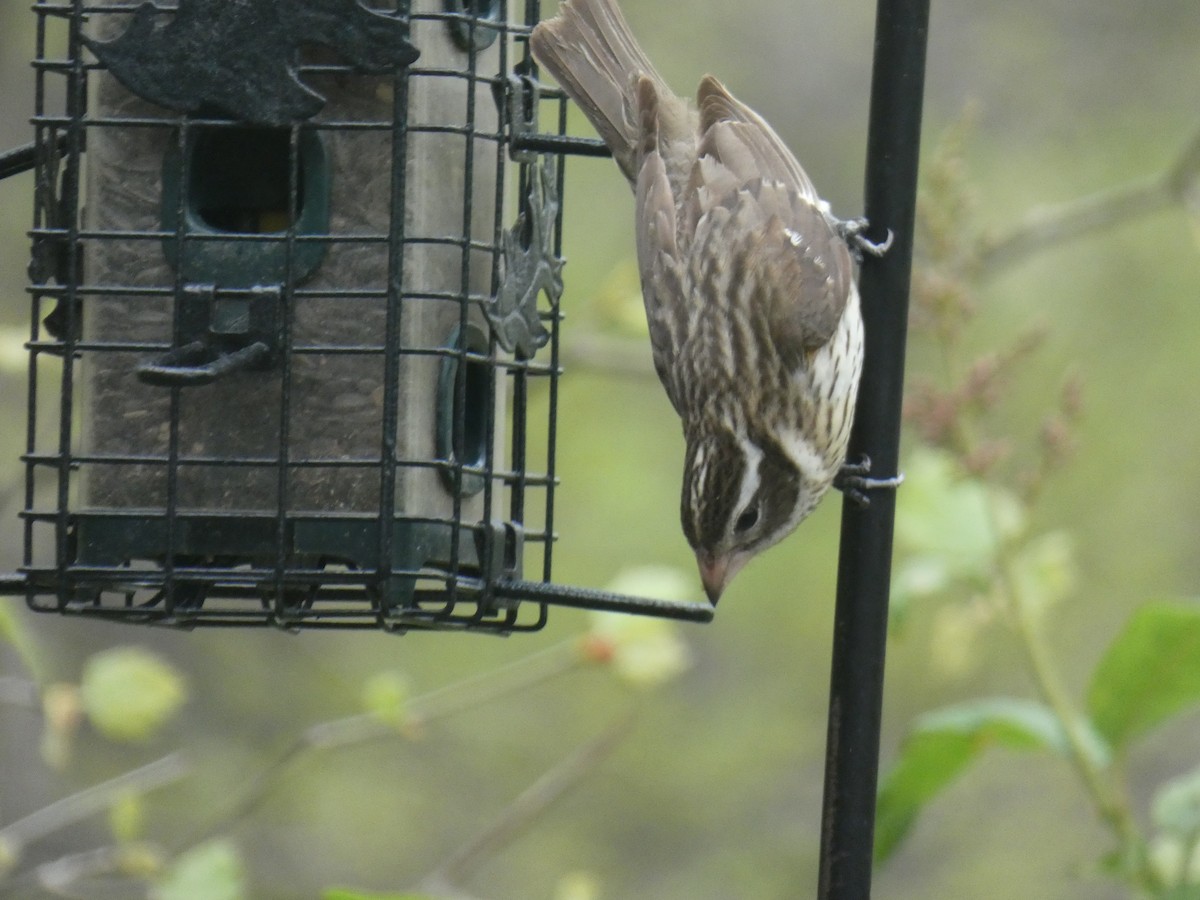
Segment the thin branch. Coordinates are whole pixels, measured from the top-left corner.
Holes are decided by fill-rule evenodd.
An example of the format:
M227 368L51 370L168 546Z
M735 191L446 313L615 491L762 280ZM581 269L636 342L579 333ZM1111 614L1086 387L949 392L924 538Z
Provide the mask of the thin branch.
M1061 725L1067 743L1069 760L1075 769L1082 785L1100 816L1112 831L1120 846L1122 859L1130 860L1140 885L1153 891L1161 887L1158 877L1147 857L1145 845L1126 799L1114 786L1110 773L1111 769L1098 763L1085 730L1086 716L1076 706L1053 659L1053 652L1038 625L1038 617L1023 589L1015 567L1013 548L1009 542L999 539L995 557L998 580L1006 597L1018 639L1038 691ZM999 534L998 512L993 498L989 494L986 503L994 533Z
M117 846L107 846L66 855L37 867L36 872L37 883L44 889L54 894L64 895L83 880L110 874L119 871L125 856L124 848Z
M1198 132L1163 174L1057 205L1035 209L1020 224L998 237L984 240L979 257L979 275L988 277L1038 252L1133 220L1176 204L1188 201L1200 182L1200 132Z
M552 805L597 768L616 748L632 729L633 717L625 717L582 746L542 776L518 796L488 825L462 846L421 882L421 890L455 894L457 890L454 886L467 879L474 870L512 841Z
M1036 208L1028 214L1025 220L1006 234L984 242L979 258L980 276L988 277L1030 256L1054 246L1078 239L1157 211L1175 202L1162 175L1152 178L1053 206Z
M236 792L230 806L187 840L184 845L198 843L252 814L293 766L308 754L340 748L400 734L405 726L419 726L530 688L562 674L579 664L581 659L573 640L558 643L492 671L475 675L432 691L408 702L407 721L399 727L371 713L362 713L317 723L309 727L256 773Z
M151 763L52 803L0 829L0 846L12 853L19 853L23 847L60 829L106 809L122 795L131 792L142 793L177 781L187 775L191 767L182 754L174 753Z
M1166 185L1173 198L1185 202L1193 197L1200 188L1200 131L1199 129L1166 176Z
M992 559L997 584L1012 622L1017 642L1024 654L1035 687L1062 727L1067 746L1067 757L1091 802L1120 845L1122 858L1131 860L1140 885L1150 889L1158 888L1157 876L1147 858L1145 846L1127 801L1113 784L1110 768L1100 765L1095 759L1084 725L1086 718L1076 706L1054 661L1053 653L1039 624L1037 612L1027 596L1017 571L1013 542L1003 537L1004 531L994 493L986 491L984 505L994 540ZM980 443L971 418L961 415L955 422L951 444L953 451L960 460L971 459ZM955 381L954 373L964 371L951 344L942 341L940 354L949 384Z

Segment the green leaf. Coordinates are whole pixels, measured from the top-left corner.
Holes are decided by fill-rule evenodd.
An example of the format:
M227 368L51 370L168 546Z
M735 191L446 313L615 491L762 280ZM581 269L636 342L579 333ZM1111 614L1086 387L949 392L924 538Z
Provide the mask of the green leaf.
M917 554L897 560L891 584L889 616L889 623L894 633L900 633L910 607L913 601L937 594L950 586L953 576L949 560L942 554Z
M928 663L933 671L954 677L960 677L977 665L983 656L979 648L981 636L995 618L995 605L977 600L946 603L938 606L929 627Z
M245 870L239 853L232 843L222 838L195 847L177 857L151 893L152 900L243 900L249 896Z
M629 684L638 687L654 687L676 678L690 667L692 660L689 648L680 636L674 623L664 619L594 611L590 617L590 629L584 641L592 658L609 662L617 676ZM604 648L602 653L595 654L596 647Z
M1156 792L1152 806L1152 814L1155 825L1162 830L1183 837L1190 838L1200 834L1200 767L1189 773L1166 782Z
M1036 702L1012 698L992 698L952 706L923 715L916 720L901 747L900 755L882 782L878 795L875 854L877 861L884 861L898 847L923 807L954 780L965 767L991 746L999 746L1018 751L1047 750L1062 754L1067 751L1067 739L1060 722L1050 709Z
M1134 738L1151 730L1170 717L1200 702L1200 604L1163 601L1148 604L1135 612L1102 658L1093 675L1087 699L1088 712L1098 731L1114 747L1123 747Z
M382 671L367 679L363 686L362 701L364 709L382 723L395 728L402 728L408 720L409 711L408 706L411 695L411 685L405 674L395 671Z
M97 654L90 658L84 669L81 685L81 696L84 710L95 727L108 738L119 741L144 741L151 737L173 717L186 699L186 692L182 676L169 664L149 651L138 647L118 647Z
M676 567L662 565L642 565L623 568L607 586L608 590L618 593L672 601L687 601L696 599L697 586L694 575L690 577Z
M1200 885L1192 883L1191 884L1177 885L1166 890L1166 893L1156 894L1156 900L1200 900Z
M1171 834L1159 834L1150 843L1148 850L1149 863L1163 884L1170 886L1164 892L1154 894L1155 900L1200 900L1200 854L1194 846L1194 840Z
M585 637L586 655L592 660L609 662L618 676L630 684L640 687L656 686L676 677L692 665L691 653L674 623L664 619L594 611L590 616L590 629ZM607 587L614 592L667 600L684 600L694 591L692 580L675 568L663 566L640 566L623 569Z
M1020 595L1033 611L1040 614L1069 595L1076 585L1077 575L1073 543L1067 532L1057 531L1041 535L1025 544L1020 550L1013 561L1014 576L1018 583Z
M120 844L129 844L141 838L144 832L145 811L142 796L134 791L126 791L115 797L109 809L108 815L109 825L115 839Z
M384 893L368 892L342 888L331 888L324 891L322 895L322 900L437 900L432 895L411 892L393 893Z
M555 900L597 900L601 895L600 882L593 873L585 871L573 871L563 875L558 881L553 896Z
M994 557L1000 541L1019 532L1024 525L1020 504L1011 494L972 478L962 476L952 459L946 454L920 447L912 453L906 465L906 482L897 499L896 536L898 545L908 554L926 557L923 566L940 581L950 578L982 580L990 577ZM943 569L935 573L931 563L940 559Z

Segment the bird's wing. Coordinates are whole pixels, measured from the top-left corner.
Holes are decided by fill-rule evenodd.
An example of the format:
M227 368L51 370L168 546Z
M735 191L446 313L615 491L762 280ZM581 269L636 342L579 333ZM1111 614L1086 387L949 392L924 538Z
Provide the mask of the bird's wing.
M756 113L732 96L715 77L706 76L699 85L700 139L680 221L682 234L694 238L687 255L694 262L718 253L730 257L731 290L739 290L739 279L751 280L754 287L748 303L765 311L772 345L789 366L803 365L808 354L827 343L835 332L844 311L854 275L849 250L823 214L820 200L807 174L771 127Z
M733 96L714 76L706 75L701 81L696 95L700 116L700 138L699 157L712 156L719 160L743 181L759 178L769 181L778 181L792 186L798 194L814 204L819 203L819 198L811 181L794 156L767 122L751 109Z
M753 260L747 264L751 270L761 272L760 278L767 287L761 301L767 310L773 344L786 364L799 366L806 356L828 343L836 332L844 312L853 283L853 264L846 243L831 227L818 207L800 197L794 197L790 217L783 218L773 213L767 220L756 243L747 249Z
M710 292L705 302L717 302L711 292L717 283L729 295L727 301L730 317L744 309L748 321L765 320L771 345L790 369L805 366L808 356L829 341L837 329L849 295L853 271L849 250L816 206L781 184L756 179L724 197L722 203L707 209L699 219L687 254L689 282L693 291Z
M676 411L681 412L681 389L678 383L674 355L682 340L683 292L676 229L676 206L665 165L659 149L657 87L650 78L642 78L636 86L639 119L640 141L636 151L639 166L635 190L636 243L642 290L655 368Z

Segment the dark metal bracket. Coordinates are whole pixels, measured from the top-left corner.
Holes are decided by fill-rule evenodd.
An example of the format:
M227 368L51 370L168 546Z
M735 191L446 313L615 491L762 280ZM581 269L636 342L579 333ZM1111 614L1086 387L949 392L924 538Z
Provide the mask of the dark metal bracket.
M554 160L547 155L527 166L528 187L516 225L504 233L505 275L495 298L485 311L501 346L521 359L530 359L549 339L549 333L543 325L538 312L538 296L544 291L552 307L556 307L563 291L562 271L565 260L554 252L554 227L559 208L555 181L556 171Z
M556 306L563 291L562 269L565 261L556 253L554 231L560 207L557 192L555 163L550 157L529 149L518 149L518 138L536 133L538 111L542 88L534 76L534 65L527 60L517 64L507 79L494 85L494 95L508 138L511 159L522 164L522 192L518 222L504 233L504 278L494 299L485 311L500 346L520 359L530 359L550 339L538 313L538 297L544 291L552 307Z
M34 168L37 162L40 147L35 141L0 152L0 181L25 172ZM59 156L64 155L68 152L69 142L69 135L61 132L53 142L54 150ZM79 136L83 145L82 149L86 149L85 133L81 132Z
M532 162L540 154L574 155L596 157L612 157L609 148L600 139L538 133L537 124L537 107L540 100L547 96L562 96L556 90L543 85L536 77L536 67L529 61L522 61L514 66L513 73L507 80L493 84L494 97L507 130L510 158L520 162Z
M155 361L138 366L137 376L143 383L168 387L191 387L205 385L238 371L270 369L276 358L279 316L282 299L282 287L275 285L219 292L214 285L191 285L183 287L179 307L179 344Z
M83 278L84 259L81 245L77 244L72 249L65 237L72 217L64 199L73 194L72 185L78 185L78 167L62 164L70 150L70 133L61 133L54 137L19 149L11 154L15 163L31 168L38 166L38 187L46 196L44 233L33 232L28 276L31 284L45 284L53 282L66 287L72 279L70 275L73 265L77 280ZM59 296L53 309L45 316L43 323L50 335L61 341L79 338L81 319L78 298ZM0 166L4 170L3 177L21 170L18 165ZM79 132L81 147L83 133Z
M265 368L270 355L269 348L260 341L229 353L220 353L200 340L169 351L155 362L141 365L137 371L139 379L145 383L165 387L184 387L203 386L238 371Z
M303 44L327 46L360 71L379 74L410 66L420 53L409 41L408 5L402 3L399 15L389 15L366 7L355 0L301 0L285 4L272 0L183 0L167 24L159 24L166 11L147 1L136 9L124 34L105 43L84 36L84 43L114 76L133 93L160 106L189 114L215 109L249 123L280 126L312 117L325 105L325 98L300 80L297 53Z
M536 630L545 622L544 604L600 610L704 623L714 618L710 604L659 600L515 578L524 547L520 530L504 523L459 530L444 522L396 521L392 573L367 590L376 593L375 605L348 606L363 589L318 574L326 564L348 564L356 572L372 564L378 544L378 521L356 517L294 515L287 520L282 546L289 565L311 566L316 582L279 593L270 572L279 551L279 523L275 516L183 514L175 522L174 586L168 598L159 574L115 566L132 559L163 559L166 543L162 517L100 511L71 517L71 571L64 582L61 572L0 573L0 596L56 596L48 605L35 608L186 628L206 625L269 624L253 604L241 610L218 604L219 609L206 610L206 601L247 597L247 590L275 608L275 618L268 622L285 628L301 624L328 627L376 627L375 617L382 616L388 630L481 628L501 632ZM479 613L448 617L452 595L418 588L420 567L448 558L457 533L459 559L487 586L481 593L467 577L457 588L458 600L481 604ZM101 591L133 592L156 591L136 608L108 608L95 602ZM519 601L544 605L536 625L520 625L516 617ZM234 562L258 566L258 573L232 568Z
M517 162L531 163L536 161L538 152L521 146L519 139L537 133L537 117L539 101L542 95L542 86L536 79L531 61L520 61L513 68L513 72L504 80L493 83L493 94L503 123L507 131L510 158Z
M501 5L499 0L443 0L443 8L450 17L448 23L452 37L461 49L481 51L494 43L500 32Z
M536 153L543 153L603 158L612 156L611 150L601 141L597 139L561 135L532 133L524 134L513 134L511 141L511 147L514 153L525 151Z

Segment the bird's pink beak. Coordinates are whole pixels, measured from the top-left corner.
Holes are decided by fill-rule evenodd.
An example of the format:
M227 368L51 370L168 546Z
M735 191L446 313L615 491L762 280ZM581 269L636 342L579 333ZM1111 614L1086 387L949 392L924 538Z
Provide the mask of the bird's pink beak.
M746 554L735 554L725 557L712 557L698 550L696 554L698 567L705 592L711 604L715 607L725 588L749 558Z

